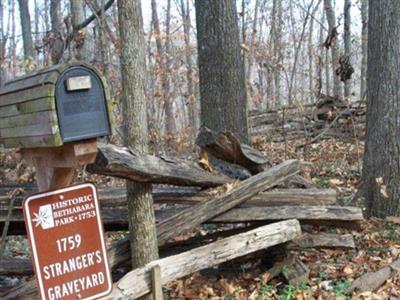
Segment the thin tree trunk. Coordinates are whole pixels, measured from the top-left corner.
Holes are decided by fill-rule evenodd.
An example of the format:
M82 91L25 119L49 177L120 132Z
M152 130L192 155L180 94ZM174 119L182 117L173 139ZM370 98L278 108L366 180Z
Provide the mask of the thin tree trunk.
M332 38L332 42L330 46L331 52L331 57L332 61L331 64L333 80L333 84L334 84L333 88L334 96L343 99L343 94L339 78L336 74L336 70L338 69L339 63L339 51L337 43L337 29L335 12L331 0L324 0L325 11L328 23L329 34Z
M186 70L187 90L187 95L186 95L188 111L189 120L189 124L192 129L196 130L198 125L197 106L197 99L194 88L193 71L192 53L192 49L190 45L190 31L191 23L189 7L189 0L180 0L180 6L181 10L183 27L185 47Z
M61 10L61 6L60 4L61 0L50 0L50 9L51 27L51 31L53 35L53 39L50 45L50 50L51 60L53 64L59 63L63 55L64 49L64 44L62 36L62 31Z
M74 37L74 50L73 48L74 57L79 60L84 60L84 61L88 59L88 46L85 42L86 36L86 29L85 28L78 30ZM84 11L85 1L79 0L70 0L72 19L72 26L75 27L81 24L85 19Z
M259 4L260 0L256 0L254 8L254 14L252 26L251 37L249 48L250 49L248 57L248 62L247 67L246 78L247 82L250 82L251 78L251 71L254 59L254 54L256 37L257 33L257 24L258 16Z
M288 97L288 101L289 105L292 105L293 101L293 90L295 79L295 75L297 71L297 67L298 59L302 44L304 39L305 31L309 17L310 17L310 11L313 4L314 0L312 0L307 9L304 21L303 22L302 30L297 44L295 47L295 53L293 65L291 72L291 75L289 84Z
M146 106L145 96L146 80L146 68L145 45L143 28L143 24L140 0L118 0L119 27L121 42L121 63L123 110L125 145L139 153L146 153L148 150L148 138ZM131 253L132 263L132 268L138 268L158 258L158 247L153 206L152 194L152 188L151 184L136 183L131 181L127 181L127 191ZM145 299L152 299L148 297Z
M361 8L362 30L361 34L362 54L361 69L360 82L360 100L363 100L366 92L366 77L367 67L368 45L368 0L362 0L361 3Z
M319 52L317 64L317 76L316 93L315 95L317 96L321 94L323 85L323 73L324 55L323 38L323 34L324 26L323 28L324 20L324 12L322 12L322 15L320 23L321 23L319 31L319 43L318 41Z
M34 57L33 44L31 26L31 22L29 10L28 1L24 0L18 0L20 13L20 18L22 34L23 39L24 59L29 60L25 62L25 65L29 63L30 62L28 61L33 59Z
M400 215L400 138L400 91L399 87L400 77L400 0L389 0L381 1L369 0L368 42L368 65L367 76L368 80L365 149L362 179L362 191L366 200L367 211L368 215L383 217L390 215Z
M350 11L351 7L351 0L345 0L344 3L344 29L343 33L344 47L344 59L348 60L350 64L351 58L351 39L350 35L351 35L350 29L351 19ZM344 86L344 96L347 100L350 96L351 92L351 84L350 79L349 79L345 81Z
M6 47L6 43L4 25L4 11L3 0L0 0L0 87L4 84L5 70L4 66L3 66L6 53L5 52Z
M282 27L283 23L282 16L282 0L273 0L273 17L274 21L272 25L273 27L273 55L275 59L273 72L273 76L275 91L274 95L275 97L274 102L276 107L280 107L282 105L281 100L281 96L280 92L281 88L280 71L282 67L283 62L282 45Z
M238 135L242 142L248 143L247 101L245 81L244 66L240 52L239 37L239 32L235 1L231 0L222 0L218 1L210 0L195 0L196 12L197 33L198 47L198 59L200 83L201 107L201 120L204 125L215 131L230 131Z

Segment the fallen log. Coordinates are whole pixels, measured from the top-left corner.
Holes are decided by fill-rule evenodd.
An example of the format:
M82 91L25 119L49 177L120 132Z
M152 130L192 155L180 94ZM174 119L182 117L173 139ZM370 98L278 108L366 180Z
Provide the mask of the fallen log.
M267 191L254 196L229 212L224 213L215 219L208 220L207 223L222 222L229 223L263 221L274 221L278 220L296 218L304 222L313 220L323 222L330 221L344 221L348 222L360 220L361 210L351 207L349 208L332 206L322 207L314 206L314 204L319 205L335 204L334 190L325 190L314 197L312 191L304 188L299 190L288 190L288 194L283 190ZM124 230L128 229L128 224L127 220L128 214L125 202L121 202L122 206L116 204L113 208L111 203L107 205L101 206L102 217L106 230ZM199 204L203 203L208 199L214 196L210 195L206 196L203 192L203 196L189 203L193 206L161 208L155 211L157 223L162 222L174 215L180 213L184 210L189 210ZM10 219L11 223L11 233L18 234L24 233L23 217L21 208L14 209ZM0 210L0 230L3 221L7 218L6 213ZM290 206L280 206L278 205L291 204ZM323 195L331 196L323 199ZM103 204L103 199L99 202Z
M86 168L88 172L127 179L138 182L155 183L169 184L187 186L214 187L230 182L232 180L224 175L207 172L193 162L143 154L137 154L126 148L119 147L111 144L99 144L96 160L93 164L89 164Z
M293 188L291 189L276 189L262 192L243 203L243 206L264 206L293 205L305 206L312 205L332 205L337 203L337 192L333 189L318 189L314 188L306 189ZM209 198L214 190L206 190L202 191L195 188L181 188L170 187L166 188L157 188L153 189L153 202L159 204L182 204L193 205L204 201ZM103 210L107 207L115 208L121 206L126 206L126 189L123 187L119 188L99 188L99 199L100 205ZM8 210L9 198L0 196L0 222L4 221L4 216ZM14 206L14 210L21 210L23 196L15 198Z
M360 292L374 291L384 284L389 278L400 271L400 260L396 260L388 266L382 268L374 272L370 272L365 274L353 281L349 289L349 292L355 291Z
M239 183L239 184L230 191L220 196L214 197L197 205L188 208L161 222L157 226L158 243L162 245L170 238L178 235L201 224L206 221L215 217L246 201L260 192L272 187L283 181L288 177L299 172L301 162L296 160L288 160L282 163Z
M237 164L249 170L253 175L263 171L267 168L271 166L270 162L266 159L262 153L248 145L242 143L230 132L217 133L211 130L206 127L202 127L200 130L196 140L196 143L201 149L206 151L216 158L230 163Z
M269 247L291 240L301 233L300 225L295 219L264 226L250 231L217 241L208 245L185 252L177 255L154 261L142 268L136 269L128 273L120 280L115 285L111 294L103 298L108 300L121 299L135 299L150 292L151 288L151 278L150 274L153 266L159 265L161 269L161 280L163 284L175 279L182 277L202 269L208 268L229 260Z
M216 197L178 213L174 216L157 225L157 229L159 244L163 244L167 239L184 231L192 228L206 221L231 208L240 204L253 196L258 192L272 187L283 180L287 177L298 172L301 163L296 160L288 160L264 172L254 176L242 182L236 187L232 189L229 193ZM130 259L129 243L127 239L122 239L108 247L108 252L110 264L113 268Z
M323 233L313 234L306 233L292 241L287 245L287 249L304 249L311 248L315 249L322 248L332 248L351 249L355 249L355 243L352 234L343 234L345 235Z
M328 207L310 206L306 207L290 206L280 206L278 207L254 207L236 208L226 212L226 213L220 215L213 219L214 222L233 223L239 222L262 221L271 221L289 219L295 218L301 220L336 221L359 221L363 220L362 209L355 207L327 206Z

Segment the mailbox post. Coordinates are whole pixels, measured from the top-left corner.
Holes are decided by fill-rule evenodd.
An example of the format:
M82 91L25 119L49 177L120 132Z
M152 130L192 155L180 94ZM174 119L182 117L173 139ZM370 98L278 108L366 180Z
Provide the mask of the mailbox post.
M21 148L21 152L24 158L35 167L38 186L40 191L63 187L70 184L76 167L93 162L97 152L96 138L111 134L111 120L109 112L110 97L106 82L96 69L84 63L78 62L73 62L67 64L57 65L17 79L7 83L0 91L0 144L7 148Z

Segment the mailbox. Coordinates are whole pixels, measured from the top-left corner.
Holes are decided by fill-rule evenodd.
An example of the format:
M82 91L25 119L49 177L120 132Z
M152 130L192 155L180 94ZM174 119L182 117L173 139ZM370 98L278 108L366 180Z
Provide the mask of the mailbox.
M17 79L7 83L0 90L0 144L7 148L28 148L61 146L65 143L86 140L111 134L110 103L110 97L106 82L96 69L84 63L78 62L73 62L67 64L57 65Z

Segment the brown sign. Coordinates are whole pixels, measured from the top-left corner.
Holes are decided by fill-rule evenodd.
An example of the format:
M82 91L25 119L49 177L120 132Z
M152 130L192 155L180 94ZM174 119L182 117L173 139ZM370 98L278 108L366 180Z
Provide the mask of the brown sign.
M31 243L33 262L41 297L44 300L69 299L94 299L108 294L111 290L112 284L105 246L104 235L100 215L96 189L93 184L86 183L53 191L32 195L25 199L23 207L28 236Z

